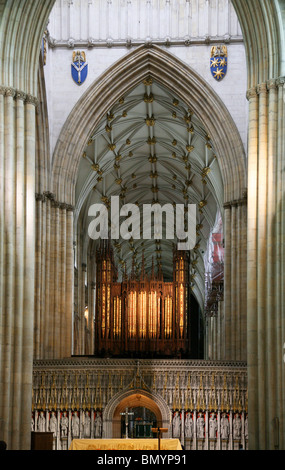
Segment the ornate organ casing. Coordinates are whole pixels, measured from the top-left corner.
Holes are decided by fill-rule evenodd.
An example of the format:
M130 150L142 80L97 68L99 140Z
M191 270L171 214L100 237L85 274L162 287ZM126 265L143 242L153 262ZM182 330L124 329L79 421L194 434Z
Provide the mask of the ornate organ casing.
M141 274L136 276L133 269L130 276L124 275L122 282L117 282L117 271L114 261L112 249L108 243L102 243L97 252L96 260L97 266L97 278L95 326L95 355L101 356L142 357L187 357L190 353L189 270L190 257L187 251L174 251L173 258L173 282L164 282L161 270L155 273L153 267L149 276L145 272L143 259Z

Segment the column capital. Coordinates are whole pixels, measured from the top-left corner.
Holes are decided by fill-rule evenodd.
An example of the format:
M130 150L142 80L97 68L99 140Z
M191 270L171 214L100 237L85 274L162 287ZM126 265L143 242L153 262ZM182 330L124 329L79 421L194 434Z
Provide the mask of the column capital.
M256 87L251 87L253 88L248 89L246 95L247 100L250 101L252 99L257 97L257 91Z
M277 87L277 80L275 79L271 79L266 82L267 90L269 90L276 89Z
M28 94L25 92L21 90L16 89L12 87L0 85L0 95L1 95L14 98L16 100L21 100L25 103L30 104L32 104L36 107L39 103L37 98L32 95Z
M39 102L37 98L32 95L28 94L26 96L26 100L24 101L28 104L31 104L35 106L36 107L38 106Z
M225 210L226 209L231 209L229 208L245 205L247 205L247 196L245 193L242 198L230 201L225 202L223 206Z
M66 204L66 211L69 212L74 212L75 208L74 206L70 204Z
M265 81L264 83L258 84L256 88L257 93L258 95L263 93L267 93L268 89L267 88L267 84Z
M70 211L74 211L74 206L71 205L66 203L61 203L60 201L59 206L59 208L63 210Z
M68 212L73 212L75 209L76 208L72 205L67 203L63 203L59 201L56 200L55 195L55 194L49 191L44 191L42 194L38 193L35 194L35 196L36 200L40 200L44 202L48 201L47 200L51 201L52 207L58 208L62 210L66 210Z
M46 198L47 197L43 194L37 193L35 195L36 202L37 201L45 202Z
M284 86L285 82L285 76L282 76L276 79L276 85L277 87L282 86Z
M15 90L15 97L14 95L15 100L22 100L24 102L26 101L27 95L25 92L19 90Z
M16 90L12 87L0 86L0 93L1 95L10 97L14 98L15 94L16 94Z

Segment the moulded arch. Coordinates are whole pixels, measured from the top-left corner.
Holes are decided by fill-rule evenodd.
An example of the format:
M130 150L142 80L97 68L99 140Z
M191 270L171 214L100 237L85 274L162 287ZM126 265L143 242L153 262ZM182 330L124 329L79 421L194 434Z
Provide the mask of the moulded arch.
M210 135L216 150L224 184L224 200L228 201L242 198L246 184L245 153L239 133L231 116L222 101L218 96L199 74L168 52L157 46L147 47L141 46L122 58L100 76L87 90L72 110L63 127L54 152L53 163L53 190L58 200L70 204L74 204L75 187L79 162L91 133L102 118L117 101L127 92L149 76L167 88L193 110Z
M160 396L153 392L150 394L148 391L140 389L131 389L126 391L117 393L109 402L104 410L103 416L104 430L103 430L105 438L111 438L120 437L118 434L118 430L116 427L116 422L120 417L120 413L125 411L126 407L130 408L140 406L146 407L154 413L158 421L162 427L167 427L168 429L171 422L171 411L165 401ZM167 437L171 435L170 430L163 437Z
M13 87L30 94L36 96L38 92L37 81L40 51L40 46L45 28L47 23L49 14L54 6L55 0L37 0L36 2L32 0L2 0L0 7L0 70L1 84L5 86Z
M248 88L253 87L272 78L277 78L280 74L284 73L284 16L284 0L261 1L259 0L231 0L239 20L243 33L245 44L247 58L248 80Z

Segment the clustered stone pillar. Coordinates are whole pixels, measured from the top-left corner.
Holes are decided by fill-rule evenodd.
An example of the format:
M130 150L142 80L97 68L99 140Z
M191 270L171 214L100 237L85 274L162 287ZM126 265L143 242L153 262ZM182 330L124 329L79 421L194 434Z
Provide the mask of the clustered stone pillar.
M78 223L76 246L75 265L75 275L74 300L75 304L74 311L74 338L73 351L74 355L90 355L94 354L94 328L96 297L96 259L94 245L85 239L85 234L81 234L81 219Z
M249 101L248 196L248 254L247 273L248 355L249 432L250 449L269 449L284 448L285 437L284 406L285 408L283 349L285 325L284 302L284 264L285 228L284 200L285 178L284 174L285 160L284 135L284 88L285 78L281 77L261 84L248 90L247 97Z
M246 290L246 232L247 222L246 218L247 210L247 199L245 197L239 200L230 202L224 205L224 218L225 222L224 231L224 241L225 245L224 260L224 310L223 335L221 336L224 346L223 355L222 359L233 360L246 360L246 298L245 294Z
M73 293L74 287L73 222L73 207L63 203L58 203L50 192L36 195L36 277L35 296L34 351L36 359L58 358L69 357L72 352Z
M9 449L29 448L33 349L34 293L35 258L34 254L35 238L35 202L34 198L35 178L35 108L38 100L32 96L9 87L0 86L0 194L1 216L0 253L0 280L1 284L0 295L1 310L0 323L1 346L0 355L1 366L0 389L0 419L1 439L5 440Z
M247 236L247 199L245 194L241 199L225 203L224 208L224 286L223 293L217 293L217 307L214 315L207 317L207 338L206 336L208 358L216 360L231 360L246 361L247 356L246 339L247 330L246 325L246 264L247 248L246 244Z

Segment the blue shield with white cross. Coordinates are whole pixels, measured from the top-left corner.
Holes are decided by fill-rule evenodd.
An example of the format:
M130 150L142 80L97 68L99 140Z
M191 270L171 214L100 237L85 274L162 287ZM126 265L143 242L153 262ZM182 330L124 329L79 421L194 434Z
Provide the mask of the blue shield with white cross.
M73 58L71 66L71 74L73 79L77 85L82 85L86 79L88 74L88 64L86 61L86 56L84 51L74 51L73 54Z

